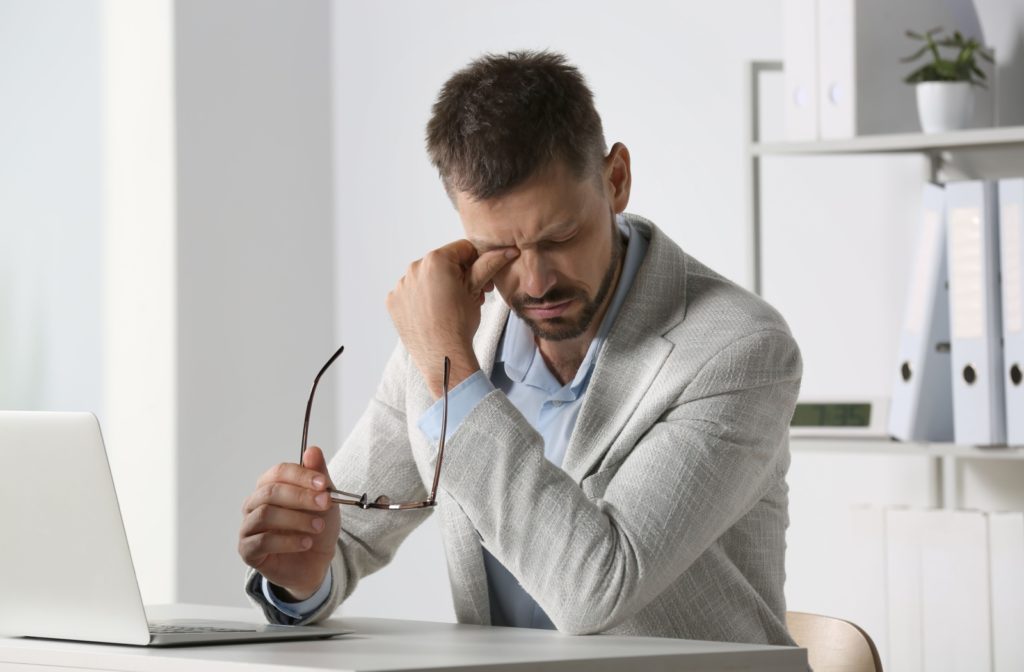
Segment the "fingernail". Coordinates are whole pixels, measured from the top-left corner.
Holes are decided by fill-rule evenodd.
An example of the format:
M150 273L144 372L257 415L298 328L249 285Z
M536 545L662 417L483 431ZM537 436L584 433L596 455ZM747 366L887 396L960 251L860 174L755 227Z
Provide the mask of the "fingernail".
M320 518L314 518L312 522L312 526L314 530L318 532L322 530L324 526L324 520Z
M518 249L514 248L510 248L505 251L505 258L510 259L515 258L519 253Z
M325 491L315 497L315 501L319 507L324 507L328 504L328 495Z
M305 537L307 538L303 538L302 543L301 541L302 548L307 549L311 547L313 542L311 538Z
M323 477L319 476L313 478L313 484L315 488L323 488L325 484Z

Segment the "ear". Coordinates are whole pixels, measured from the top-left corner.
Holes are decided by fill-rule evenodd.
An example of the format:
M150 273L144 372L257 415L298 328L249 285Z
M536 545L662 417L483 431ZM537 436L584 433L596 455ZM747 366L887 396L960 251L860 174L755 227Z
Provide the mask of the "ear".
M606 196L615 213L621 213L626 209L629 199L631 184L630 155L628 149L624 144L617 142L613 146L604 160L603 182Z

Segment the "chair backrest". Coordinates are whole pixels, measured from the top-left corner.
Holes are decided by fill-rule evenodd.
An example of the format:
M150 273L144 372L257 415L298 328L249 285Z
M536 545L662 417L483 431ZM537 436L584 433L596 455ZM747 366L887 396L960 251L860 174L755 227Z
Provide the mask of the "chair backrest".
M807 649L809 663L814 672L883 672L879 655L875 646L869 635L855 624L838 618L799 612L787 612L786 616L787 628L797 645Z

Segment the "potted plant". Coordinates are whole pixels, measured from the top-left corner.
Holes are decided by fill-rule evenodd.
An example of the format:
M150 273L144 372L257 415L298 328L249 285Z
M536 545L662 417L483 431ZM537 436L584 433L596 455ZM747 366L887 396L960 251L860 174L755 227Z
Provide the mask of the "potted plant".
M931 61L909 74L904 81L915 84L919 118L924 132L929 133L963 129L969 125L973 112L974 105L973 86L985 87L986 76L975 59L979 56L989 62L993 62L991 51L984 48L974 38L966 39L956 30L952 36L939 34L944 30L940 27L931 29L923 34L908 30L905 35L913 40L926 42L916 52L900 60L908 64L927 54L931 54ZM953 58L943 58L940 49L955 50Z

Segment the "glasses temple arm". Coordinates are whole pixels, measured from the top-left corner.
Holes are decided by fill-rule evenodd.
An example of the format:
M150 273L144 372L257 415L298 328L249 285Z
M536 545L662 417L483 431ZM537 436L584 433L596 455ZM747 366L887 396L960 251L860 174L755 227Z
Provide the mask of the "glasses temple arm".
M436 501L436 496L444 450L447 425L448 403L448 396L450 373L450 359L445 355L444 362L444 369L442 393L443 397L442 414L442 423L434 478L428 501L432 503Z
M302 465L305 450L307 446L308 434L312 403L319 380L325 372L337 358L341 355L344 350L344 346L341 346L323 366L317 374L312 385L305 411L300 453L300 459L299 464Z

